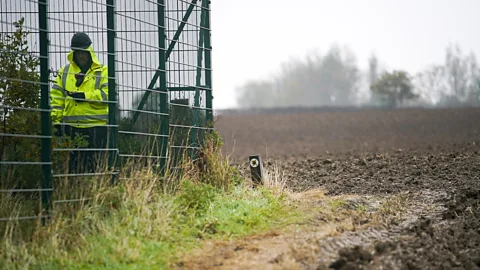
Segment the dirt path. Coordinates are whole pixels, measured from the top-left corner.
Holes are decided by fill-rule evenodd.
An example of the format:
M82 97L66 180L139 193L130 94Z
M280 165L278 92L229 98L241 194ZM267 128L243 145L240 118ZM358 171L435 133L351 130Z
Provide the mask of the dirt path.
M307 223L293 225L283 229L230 242L209 242L199 251L179 264L177 269L350 269L361 269L368 266L368 269L402 269L410 264L412 269L421 269L425 266L435 266L436 261L418 261L417 256L421 246L415 246L416 237L423 237L426 245L435 245L434 239L426 239L435 229L430 225L444 222L443 214L446 209L441 202L446 200L446 194L428 191L401 193L387 199L377 196L325 196L322 192L315 190L296 195L297 199L317 213ZM462 250L452 250L453 261L440 262L450 266L460 265L462 262L455 256ZM463 262L476 266L475 258L467 259ZM411 247L403 244L412 242ZM450 252L444 249L439 252Z

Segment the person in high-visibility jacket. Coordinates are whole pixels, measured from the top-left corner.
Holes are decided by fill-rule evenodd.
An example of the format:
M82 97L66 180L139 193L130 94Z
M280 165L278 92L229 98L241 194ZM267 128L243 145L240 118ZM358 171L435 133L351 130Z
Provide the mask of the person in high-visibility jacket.
M94 51L92 46L92 42L89 36L82 31L73 35L71 42L71 50L67 57L68 63L59 70L56 81L51 88L50 94L51 106L51 115L54 127L57 130L55 135L67 135L73 138L76 134L87 135L88 144L87 148L105 149L107 140L108 106L108 67L101 64ZM71 152L69 166L71 170L78 170L83 167L82 171L92 172L95 168L96 162L93 155L96 151L85 149L82 151L75 151Z

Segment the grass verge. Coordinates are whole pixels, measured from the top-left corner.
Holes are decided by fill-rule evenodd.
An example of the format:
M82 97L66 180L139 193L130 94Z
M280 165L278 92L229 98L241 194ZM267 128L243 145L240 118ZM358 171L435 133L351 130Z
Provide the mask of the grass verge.
M85 183L91 183L88 190L81 193L88 199L75 207L59 207L54 209L54 218L45 226L13 220L1 226L0 268L5 269L165 269L178 259L179 255L201 245L203 239L230 239L264 231L287 222L296 217L294 208L289 205L288 196L275 185L251 189L228 163L228 158L219 155L219 138L212 138L206 146L202 155L204 160L202 168L190 162L185 162L180 173L170 173L165 177L161 177L150 167L137 167L134 161L122 173L120 182L114 186L109 185L110 177L100 177L85 179ZM18 201L13 204L4 196L4 205L21 205Z

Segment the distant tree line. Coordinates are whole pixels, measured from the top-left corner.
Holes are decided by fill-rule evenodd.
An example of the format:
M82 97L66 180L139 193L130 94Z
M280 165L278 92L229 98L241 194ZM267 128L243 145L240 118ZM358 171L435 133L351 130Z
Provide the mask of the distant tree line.
M307 106L377 106L393 108L411 106L434 107L465 106L480 106L480 70L474 53L464 55L458 45L450 45L446 48L445 59L443 64L429 66L417 74L411 74L405 70L389 70L381 69L377 57L372 55L369 60L368 70L362 71L358 66L355 56L349 49L334 45L323 55L316 54L307 56L304 60L292 60L281 67L281 72L272 78L254 81L249 81L237 89L237 102L240 108L261 108Z

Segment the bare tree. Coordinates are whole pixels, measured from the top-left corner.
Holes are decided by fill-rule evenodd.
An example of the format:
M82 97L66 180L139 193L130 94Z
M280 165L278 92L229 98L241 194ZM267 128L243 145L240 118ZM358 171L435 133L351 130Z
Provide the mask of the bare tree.
M275 107L276 99L274 92L274 83L267 81L250 81L237 89L237 98L239 107L244 108L262 108Z
M478 67L475 56L472 53L468 56L464 57L461 50L458 45L451 45L447 47L445 61L446 75L449 83L450 89L450 93L456 97L459 101L465 102L468 98L469 93L472 89L472 85L475 80L476 75Z
M369 75L368 73L369 79L369 85L372 86L376 81L378 77L378 60L376 56L377 55L372 54L369 59Z
M440 99L442 95L448 94L449 88L449 83L445 74L446 72L444 66L438 65L432 65L423 71L419 73L413 78L412 82L416 90L419 94L419 97L427 102L432 104L436 104Z
M338 106L354 104L355 95L359 78L359 71L356 65L356 60L354 54L347 49L336 46L332 46L327 53L323 55L317 54L308 55L305 60L301 59L294 59L282 65L281 72L273 78L257 82L253 81L248 82L237 90L237 103L242 107L265 107L274 106L278 107L293 106Z

